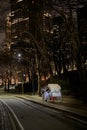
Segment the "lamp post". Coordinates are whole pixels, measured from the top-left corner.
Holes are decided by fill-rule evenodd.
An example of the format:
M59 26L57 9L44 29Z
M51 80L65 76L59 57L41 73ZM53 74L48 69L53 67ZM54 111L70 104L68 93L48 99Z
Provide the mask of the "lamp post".
M24 76L21 72L21 81L22 85L21 83L22 87L21 85L22 89L22 94L24 94ZM18 60L20 61L22 57L22 55L23 54L19 53L17 55Z

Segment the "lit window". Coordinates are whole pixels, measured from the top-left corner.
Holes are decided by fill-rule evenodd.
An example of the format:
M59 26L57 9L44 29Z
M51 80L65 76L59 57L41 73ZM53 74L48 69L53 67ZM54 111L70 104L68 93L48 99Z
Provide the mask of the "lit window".
M17 0L17 2L20 2L24 0L22 0Z
M32 0L32 4L34 4L34 0Z

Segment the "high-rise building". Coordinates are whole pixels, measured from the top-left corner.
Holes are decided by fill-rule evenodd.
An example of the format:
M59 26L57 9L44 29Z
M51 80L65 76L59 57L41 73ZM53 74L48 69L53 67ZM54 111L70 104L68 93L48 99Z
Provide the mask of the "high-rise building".
M80 53L81 51L81 57L82 63L84 67L87 67L87 16L85 12L87 12L87 7L82 7L84 8L80 8L77 10L78 22L78 29L80 42L81 48Z
M11 0L11 38L13 43L21 39L22 39L22 34L29 31L29 12L28 3L27 5L26 1L22 0Z
M85 12L87 12L87 7L82 7L84 8L79 8L77 11L78 20L78 24L79 36L81 44L82 44L87 44L87 16ZM86 43L84 43L84 42L85 42Z

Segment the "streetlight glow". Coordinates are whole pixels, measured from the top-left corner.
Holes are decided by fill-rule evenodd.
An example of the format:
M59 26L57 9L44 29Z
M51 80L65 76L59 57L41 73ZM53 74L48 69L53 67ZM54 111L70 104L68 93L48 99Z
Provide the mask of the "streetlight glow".
M21 56L20 52L18 55L19 59Z

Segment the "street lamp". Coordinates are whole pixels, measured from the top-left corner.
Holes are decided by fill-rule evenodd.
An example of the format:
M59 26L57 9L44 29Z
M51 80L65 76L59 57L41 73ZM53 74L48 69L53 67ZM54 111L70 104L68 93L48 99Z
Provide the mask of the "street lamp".
M22 89L22 93L24 93L24 84L23 86L24 82L24 79L25 75L21 73L21 77ZM22 55L23 54L19 53L17 55L18 60L20 61L22 59Z
M21 56L20 52L18 55L18 58L22 57Z
M22 57L21 53L18 53L17 56L18 60L20 61Z

